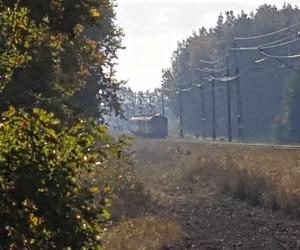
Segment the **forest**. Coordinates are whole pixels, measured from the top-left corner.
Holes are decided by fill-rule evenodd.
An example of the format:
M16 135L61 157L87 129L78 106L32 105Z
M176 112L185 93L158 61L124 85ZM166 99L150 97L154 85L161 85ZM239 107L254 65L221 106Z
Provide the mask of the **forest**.
M244 141L269 142L299 142L299 108L299 100L297 96L299 92L299 50L300 10L296 7L286 4L280 9L274 6L265 4L259 7L255 12L248 14L244 12L236 14L231 11L220 14L215 27L208 29L203 27L196 31L189 37L178 43L178 47L173 54L170 67L163 70L162 79L162 87L165 91L167 105L175 117L179 117L181 109L183 130L193 135L198 134L204 137L213 137L213 115L215 111L215 137L227 137L228 121L227 86L230 92L230 115L233 137L237 139L241 136ZM212 84L214 84L214 92L212 97ZM238 77L239 85L235 82ZM232 77L227 80L223 77Z

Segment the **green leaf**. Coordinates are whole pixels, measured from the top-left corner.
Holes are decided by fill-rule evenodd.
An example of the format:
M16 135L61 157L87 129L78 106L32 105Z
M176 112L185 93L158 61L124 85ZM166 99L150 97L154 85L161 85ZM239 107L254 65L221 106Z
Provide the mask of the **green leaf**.
M105 209L103 209L101 213L102 218L106 220L109 220L111 217L110 213Z

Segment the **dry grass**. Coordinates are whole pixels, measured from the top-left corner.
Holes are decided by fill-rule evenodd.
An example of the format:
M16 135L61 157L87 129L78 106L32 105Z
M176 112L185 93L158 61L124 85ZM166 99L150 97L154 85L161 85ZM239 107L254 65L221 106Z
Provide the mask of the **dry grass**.
M271 210L282 209L286 212L293 215L300 215L300 150L280 149L269 147L247 146L227 144L188 142L161 140L141 140L136 143L133 148L136 152L135 165L136 169L132 168L131 162L114 162L112 170L109 174L103 175L100 170L98 174L100 182L112 186L113 190L112 215L115 223L106 232L103 242L106 249L125 250L164 249L181 239L182 233L177 216L166 218L165 214L176 214L176 210L186 212L185 204L190 204L192 199L209 203L225 192L230 194L234 197L243 200L247 200L253 205L259 205ZM164 208L170 209L164 212Z
M261 205L268 209L275 210L281 208L286 212L293 215L300 216L300 150L286 148L267 146L254 146L235 144L205 143L193 142L184 142L173 140L146 140L137 142L134 148L138 156L140 168L143 168L142 175L147 175L148 182L152 184L152 191L157 197L161 196L163 202L169 201L164 193L158 193L155 189L156 184L163 186L164 176L168 175L169 178L164 178L175 185L182 183L187 183L193 188L197 188L192 184L198 182L202 177L211 178L215 185L223 191L228 192L236 198L244 200L248 199L252 205ZM162 173L159 179L155 173L160 172Z
M104 242L103 240L105 249L124 250L158 250L166 248L169 244L173 244L175 241L179 240L182 234L180 227L172 220L170 220L163 218L149 216L145 217L130 219L125 219L121 221L118 225L110 229L109 232L105 235Z
M108 222L103 241L105 249L118 250L140 250L144 249L155 250L161 249L169 244L172 244L181 237L182 233L180 228L174 219L161 218L153 215L159 207L153 200L151 195L137 174L136 170L132 161L132 157L130 152L119 159L110 159L107 163L108 167L100 164L95 171L89 174L89 180L102 188L109 187L111 204L110 209L112 226Z

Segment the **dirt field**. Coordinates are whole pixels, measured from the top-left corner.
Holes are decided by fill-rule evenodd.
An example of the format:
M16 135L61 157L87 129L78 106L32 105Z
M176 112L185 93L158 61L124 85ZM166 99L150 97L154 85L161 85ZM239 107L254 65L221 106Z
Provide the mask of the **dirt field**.
M152 212L158 216L176 221L182 228L184 235L181 239L168 245L163 249L300 249L300 222L299 218L300 178L300 149L294 148L207 143L155 140L139 140L134 145L137 170L140 177L151 192L156 205Z

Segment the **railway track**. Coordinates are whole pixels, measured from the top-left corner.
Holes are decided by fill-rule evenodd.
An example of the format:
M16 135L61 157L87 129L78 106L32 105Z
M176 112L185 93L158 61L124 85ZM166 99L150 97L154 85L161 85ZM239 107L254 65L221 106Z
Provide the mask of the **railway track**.
M152 140L157 140L162 142L166 142L166 141L170 142L179 143L185 143L189 144L191 143L195 144L199 144L215 146L220 146L220 147L224 146L245 147L257 147L269 149L294 150L299 150L300 152L300 145L277 144L257 143L247 143L237 142L217 141L208 140L192 139L171 138L166 138L168 139L154 139Z

